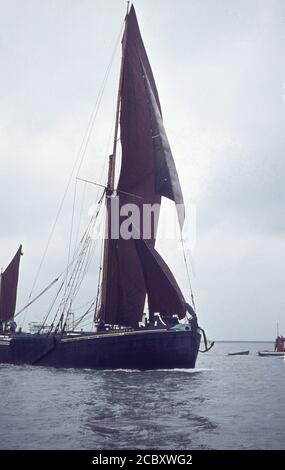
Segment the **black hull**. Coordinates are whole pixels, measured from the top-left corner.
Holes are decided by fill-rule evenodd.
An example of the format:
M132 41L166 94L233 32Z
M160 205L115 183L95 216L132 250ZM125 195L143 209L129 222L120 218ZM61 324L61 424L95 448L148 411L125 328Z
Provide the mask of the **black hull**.
M10 337L0 337L0 363L25 364L63 368L117 369L139 369L143 370L185 368L195 368L200 342L200 334L186 329L171 329L149 330L144 329L127 332L96 333L88 335L74 336L53 336L34 334L17 334Z

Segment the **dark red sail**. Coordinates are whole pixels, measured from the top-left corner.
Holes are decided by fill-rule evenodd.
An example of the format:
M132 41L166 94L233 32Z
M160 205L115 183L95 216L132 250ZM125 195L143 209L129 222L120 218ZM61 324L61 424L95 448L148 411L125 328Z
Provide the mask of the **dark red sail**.
M186 310L184 297L171 271L168 266L156 250L146 240L140 239L135 240L136 246L143 270L148 298L148 300L150 319L154 313L160 313L164 317L171 317L172 315L176 315L181 319L185 317Z
M1 273L0 296L0 322L7 322L13 319L15 311L17 294L18 279L19 273L19 267L20 259L22 252L22 244L18 250L11 262L3 273Z
M142 66L144 74L146 88L148 93L149 107L151 115L152 129L152 136L154 149L155 171L155 188L157 193L170 199L175 202L180 226L182 232L185 216L184 202L181 188L172 153L164 127L160 110L157 103L148 75L144 67Z
M159 107L159 101L153 76L140 33L134 8L132 6L126 21L124 42L125 46L121 96L121 110L120 119L122 154L122 161L118 189L131 194L119 192L120 204L133 203L138 205L141 209L144 203L160 203L160 196L155 193L155 170L154 153L151 129L151 118L148 103L148 98L141 66L142 62L148 72L157 102ZM127 240L121 239L109 241L108 270L106 292L106 301L104 319L107 323L128 325L137 324L142 318L146 294L144 278L139 257L133 239ZM154 245L155 232L151 241ZM141 196L139 198L131 195Z
M174 200L177 200L177 181L180 190L178 178L172 156L167 150L168 141L164 139L160 105L154 78L141 36L133 5L127 17L123 43L124 51L122 69L121 104L120 121L122 152L121 168L118 185L118 192L121 206L128 203L135 203L140 209L142 224L142 209L144 204L160 204L162 194ZM109 239L107 267L104 289L105 294L105 305L102 305L102 318L106 323L128 325L135 325L142 319L146 295L145 277L134 239L126 240L121 237L117 240ZM155 226L148 242L154 248L156 232ZM159 143L155 139L159 131L161 137ZM138 231L142 234L142 225ZM161 145L162 140L166 145Z
M124 64L123 71L123 83L121 95L121 122L122 162L118 188L127 192L137 194L144 197L147 201L160 200L156 197L155 182L155 167L153 141L151 130L152 126L149 105L148 92L146 89L144 76L142 68L142 64L148 76L150 84L154 94L157 105L160 109L159 99L153 75L151 68L140 33L135 12L133 5L127 19L125 32L126 36Z

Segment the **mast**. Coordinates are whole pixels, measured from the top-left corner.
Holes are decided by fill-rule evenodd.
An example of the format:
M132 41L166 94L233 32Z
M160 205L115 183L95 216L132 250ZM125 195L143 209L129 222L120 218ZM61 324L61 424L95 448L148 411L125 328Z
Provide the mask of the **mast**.
M113 150L109 158L108 176L106 194L106 209L107 213L106 218L106 228L104 245L103 264L102 288L101 299L101 306L100 319L104 321L105 317L105 312L107 292L108 261L109 257L109 245L111 229L111 197L114 191L115 171L117 148L118 139L119 121L120 113L121 97L123 78L123 73L125 56L126 40L128 26L129 0L127 3L127 11L125 19L125 28L122 43L122 52L120 70L119 82L117 100L113 146Z

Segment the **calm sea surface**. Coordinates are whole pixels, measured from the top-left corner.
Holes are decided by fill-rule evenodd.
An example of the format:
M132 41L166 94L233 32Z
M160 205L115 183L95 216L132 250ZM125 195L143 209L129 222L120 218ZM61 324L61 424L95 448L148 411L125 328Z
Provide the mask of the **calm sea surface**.
M200 354L196 370L140 372L136 371L103 371L56 369L39 367L0 365L0 449L6 449L207 449L285 449L285 363L283 359L257 357L256 350L273 348L271 344L253 343L216 343L212 351L206 354ZM227 357L226 352L250 349L250 356Z

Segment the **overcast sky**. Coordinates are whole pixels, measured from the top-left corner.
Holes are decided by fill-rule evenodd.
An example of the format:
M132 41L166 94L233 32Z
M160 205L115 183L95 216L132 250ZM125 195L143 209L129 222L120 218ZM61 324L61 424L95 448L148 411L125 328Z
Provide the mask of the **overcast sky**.
M279 0L136 0L135 6L142 34L155 76L162 106L165 126L171 145L186 200L196 205L197 227L196 243L191 253L193 285L200 322L212 339L274 340L277 320L285 336L285 223L284 219L285 79L285 1ZM29 294L65 188L75 161L122 25L126 7L125 0L0 0L0 159L1 241L0 264L4 269L22 242L25 255L22 260L19 285L18 308L24 304ZM120 55L118 47L80 173L81 177L104 182L116 101ZM66 262L74 183L73 179L35 289L35 294L51 281L64 267ZM157 246L173 270L187 298L189 294L181 253L177 254L172 242L160 240ZM48 299L28 312L28 321L41 319L46 312ZM84 202L84 220L88 221L88 208L95 199L97 188L87 187ZM93 295L91 285L96 287L94 266L83 299ZM78 185L78 201L83 189Z

